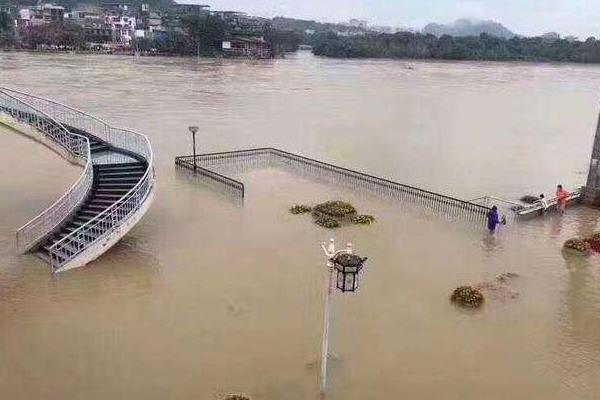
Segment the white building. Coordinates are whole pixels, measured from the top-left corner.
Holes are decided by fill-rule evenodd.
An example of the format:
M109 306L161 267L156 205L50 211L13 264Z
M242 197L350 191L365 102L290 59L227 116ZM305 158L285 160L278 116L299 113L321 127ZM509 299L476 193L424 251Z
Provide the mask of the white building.
M126 16L111 15L106 17L106 23L111 26L113 33L113 39L115 43L119 43L125 45L130 45L131 41L135 36L136 26L136 17Z

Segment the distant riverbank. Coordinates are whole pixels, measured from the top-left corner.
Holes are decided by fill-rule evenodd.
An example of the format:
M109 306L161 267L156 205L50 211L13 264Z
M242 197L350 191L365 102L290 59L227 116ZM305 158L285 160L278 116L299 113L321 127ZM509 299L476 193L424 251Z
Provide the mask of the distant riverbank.
M18 53L47 54L65 54L88 55L104 55L127 56L154 57L179 57L183 58L196 57L195 55L188 55L170 52L148 51L122 50L114 51L116 50L107 51L85 50L61 49L34 49L12 48L0 48L0 52L11 53L11 52ZM201 54L200 58L228 58L218 54L209 55ZM274 58L285 58L285 53L281 53Z
M468 37L434 36L408 32L402 32L395 34L375 34L347 37L331 34L323 34L314 38L313 51L315 55L334 58L383 58L400 59L447 60L496 61L524 61L590 63L600 63L600 42L592 37L584 41L535 37L529 38L519 37L504 39L484 34Z

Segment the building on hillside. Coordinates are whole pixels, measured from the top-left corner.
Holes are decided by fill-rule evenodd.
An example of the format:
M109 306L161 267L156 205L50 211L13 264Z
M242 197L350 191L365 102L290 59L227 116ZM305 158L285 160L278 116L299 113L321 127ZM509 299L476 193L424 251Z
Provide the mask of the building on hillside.
M61 23L64 21L65 11L64 7L51 4L41 4L43 5L34 6L29 8L30 14L30 25L38 25L48 23Z
M18 11L17 6L9 4L0 4L0 12L2 12L8 14L9 16L16 17L18 13Z
M125 15L129 14L130 10L134 10L132 5L128 3L119 2L115 2L113 3L103 3L101 4L101 8L107 12L113 15Z
M162 13L162 26L168 30L172 30L182 32L182 18L187 17L209 15L210 13L210 6L197 4L181 4L177 3L167 8L167 10Z
M32 26L32 22L33 14L30 9L19 9L16 21L17 28L22 28Z
M226 25L226 31L231 34L237 36L246 36L255 37L262 36L266 29L270 28L270 22L268 19L264 18L249 16L246 13L234 11L218 11L211 13L214 15L222 19Z
M158 13L149 11L151 12L143 13L141 14L137 22L137 28L140 29L151 32L157 30L162 30L162 18Z
M104 25L97 25L91 24L84 27L84 35L86 43L97 44L104 44L113 42L113 32L112 27Z
M271 47L262 37L233 37L222 42L222 47L223 55L226 57L240 57L264 59L268 58L272 58L273 55Z
M70 11L69 15L69 19L73 22L83 26L89 24L90 21L95 22L100 22L103 18L103 11L100 7L88 4L79 4Z
M175 3L168 8L168 12L180 15L186 15L190 16L195 15L201 15L210 13L210 5L192 4Z
M111 27L112 30L113 42L117 44L121 44L126 46L130 45L132 40L135 36L136 24L136 17L126 16L110 15L105 17L106 19L106 24Z

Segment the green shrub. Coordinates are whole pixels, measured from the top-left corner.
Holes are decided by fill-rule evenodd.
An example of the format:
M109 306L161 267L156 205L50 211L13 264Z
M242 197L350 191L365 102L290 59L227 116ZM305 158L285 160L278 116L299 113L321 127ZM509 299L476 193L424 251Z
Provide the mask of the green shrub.
M341 201L327 201L327 202L319 204L313 208L320 213L328 215L332 217L336 217L341 218L352 215L356 214L356 209L349 203Z
M587 241L576 238L575 238L567 240L564 244L564 247L568 249L574 250L583 253L585 253L589 251L591 246L590 245Z
M298 205L294 205L289 209L290 213L296 215L308 213L312 211L312 208L309 206L304 205L300 205L296 204Z
M481 291L471 286L461 286L454 290L451 296L451 301L458 305L463 307L474 308L478 308L483 304L484 300L483 293L482 295Z
M315 221L314 219L315 224L328 229L340 228L340 222L336 219L327 215L323 214L319 215L315 215Z
M354 224L365 225L369 225L375 222L375 218L371 215L358 215L351 218L351 222Z

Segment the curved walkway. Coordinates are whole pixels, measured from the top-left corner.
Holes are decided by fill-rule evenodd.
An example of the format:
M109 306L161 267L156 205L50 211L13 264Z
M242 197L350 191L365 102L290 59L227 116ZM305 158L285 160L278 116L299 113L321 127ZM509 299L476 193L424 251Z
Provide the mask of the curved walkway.
M154 194L153 152L147 137L138 133L113 127L105 122L83 112L62 104L18 91L0 87L0 122L43 143L60 154L66 159L84 167L80 178L61 198L17 231L17 246L20 253L34 252L50 264L54 273L82 266L103 254L132 228L149 208Z

